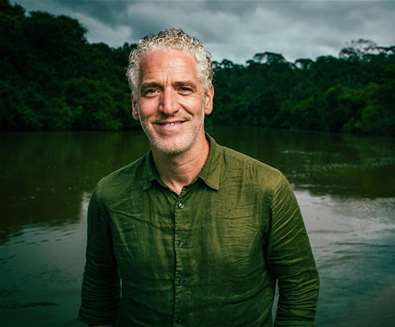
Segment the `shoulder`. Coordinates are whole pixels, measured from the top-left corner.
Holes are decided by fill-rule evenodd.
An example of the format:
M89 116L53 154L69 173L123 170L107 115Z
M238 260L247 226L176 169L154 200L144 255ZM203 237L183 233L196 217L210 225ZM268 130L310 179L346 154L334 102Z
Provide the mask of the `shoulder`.
M116 170L102 178L97 184L96 189L97 196L101 199L105 201L112 201L117 198L121 197L127 192L129 192L133 189L139 188L142 174L144 169L144 165L147 155L144 155L135 161Z
M225 178L230 178L237 175L241 177L244 182L269 191L275 191L281 184L288 183L285 177L281 171L267 164L242 153L224 146L220 146L222 151L223 169L223 174Z

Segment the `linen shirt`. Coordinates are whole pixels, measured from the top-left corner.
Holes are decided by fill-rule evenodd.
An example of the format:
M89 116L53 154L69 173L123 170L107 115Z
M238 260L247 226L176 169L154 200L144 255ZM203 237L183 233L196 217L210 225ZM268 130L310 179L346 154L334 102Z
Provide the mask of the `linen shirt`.
M300 210L287 180L278 170L231 149L219 145L207 134L210 146L208 158L199 175L190 185L184 187L179 196L166 187L160 179L150 152L136 161L102 179L91 197L88 212L88 240L79 319L89 324L113 324L117 326L133 326L166 327L170 326L205 327L254 327L279 326L313 326L319 283L318 275ZM279 288L279 301L275 322L272 317L276 280Z

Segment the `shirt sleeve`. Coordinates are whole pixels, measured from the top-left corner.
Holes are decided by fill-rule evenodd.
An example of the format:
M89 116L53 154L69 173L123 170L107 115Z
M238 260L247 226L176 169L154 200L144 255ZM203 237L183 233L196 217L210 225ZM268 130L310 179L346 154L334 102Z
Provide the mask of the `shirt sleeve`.
M273 193L271 211L271 223L269 229L269 238L267 250L267 255L268 263L274 276L278 280L279 294L279 298L275 322L275 326L304 326L302 327L314 326L314 319L319 290L319 279L309 240L300 210L293 192L288 182L285 177L281 175L281 178Z
M120 298L120 283L113 251L110 222L108 212L99 197L96 190L91 197L88 209L88 228L87 237L86 260L85 268L83 278L81 298L81 306L79 312L79 320L90 325L100 325L111 324L116 321L117 311Z

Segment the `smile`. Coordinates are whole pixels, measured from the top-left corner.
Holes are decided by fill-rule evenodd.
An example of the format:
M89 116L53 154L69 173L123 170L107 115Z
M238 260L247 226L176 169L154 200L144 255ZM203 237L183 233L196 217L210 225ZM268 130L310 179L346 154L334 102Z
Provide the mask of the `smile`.
M157 122L156 124L163 126L174 126L184 123L184 121L173 121L171 122Z
M179 133L177 132L181 131L182 127L185 122L184 120L179 120L181 121L159 121L155 122L156 127L159 133L166 135L171 135L174 133Z

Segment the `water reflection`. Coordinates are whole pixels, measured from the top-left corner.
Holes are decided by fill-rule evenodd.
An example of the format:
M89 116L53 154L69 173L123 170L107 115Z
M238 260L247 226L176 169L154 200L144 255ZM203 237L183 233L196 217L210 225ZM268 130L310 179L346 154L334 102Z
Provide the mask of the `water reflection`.
M75 317L79 305L80 287L86 241L86 214L90 194L85 192L80 195L79 216L75 223L65 222L58 224L26 224L18 232L8 235L8 239L0 248L0 294L2 301L0 305L2 326L23 326L30 325L32 321L41 326L80 326Z
M7 239L8 235L15 233L23 226L27 224L39 224L54 225L74 223L80 218L78 214L80 197L81 192L91 192L98 179L106 174L135 159L145 151L148 145L144 136L140 133L102 133L41 133L1 134L2 141L0 154L1 172L0 180L1 186L0 191L2 216L0 234L0 243Z
M370 305L382 309L389 300L385 289L395 290L395 176L395 141L391 139L377 139L307 133L294 133L253 129L240 129L212 128L211 133L220 143L241 151L281 169L295 186L297 197L303 212L320 271L322 288L320 299L317 326L325 326L385 326L382 320L377 324L376 316L365 317ZM3 326L24 326L34 321L41 326L78 326L75 317L78 306L86 237L86 211L90 195L97 181L106 174L136 159L146 151L148 144L142 132L122 133L46 133L2 134L0 157L1 170L0 181L1 210L0 231L0 306Z
M367 301L374 302L374 298L378 296L387 285L395 282L395 237L395 221L393 215L395 208L395 198L361 199L345 199L341 197L323 196L313 196L308 192L302 191L296 193L304 214L306 223L316 256L321 278L321 284L320 305L317 326L330 326L337 325L343 321L348 321L347 326L360 326L359 322L354 321L365 309L361 305ZM382 326L375 316L371 314L370 321L372 326ZM350 316L350 305L354 305L354 316Z
M395 140L383 138L365 138L343 135L329 135L317 133L304 133L284 131L273 131L261 129L243 128L232 131L226 128L216 128L213 132L217 139L222 144L227 145L276 167L285 172L288 178L300 188L304 187L314 194L320 195L327 194L349 197L391 197L395 195Z

